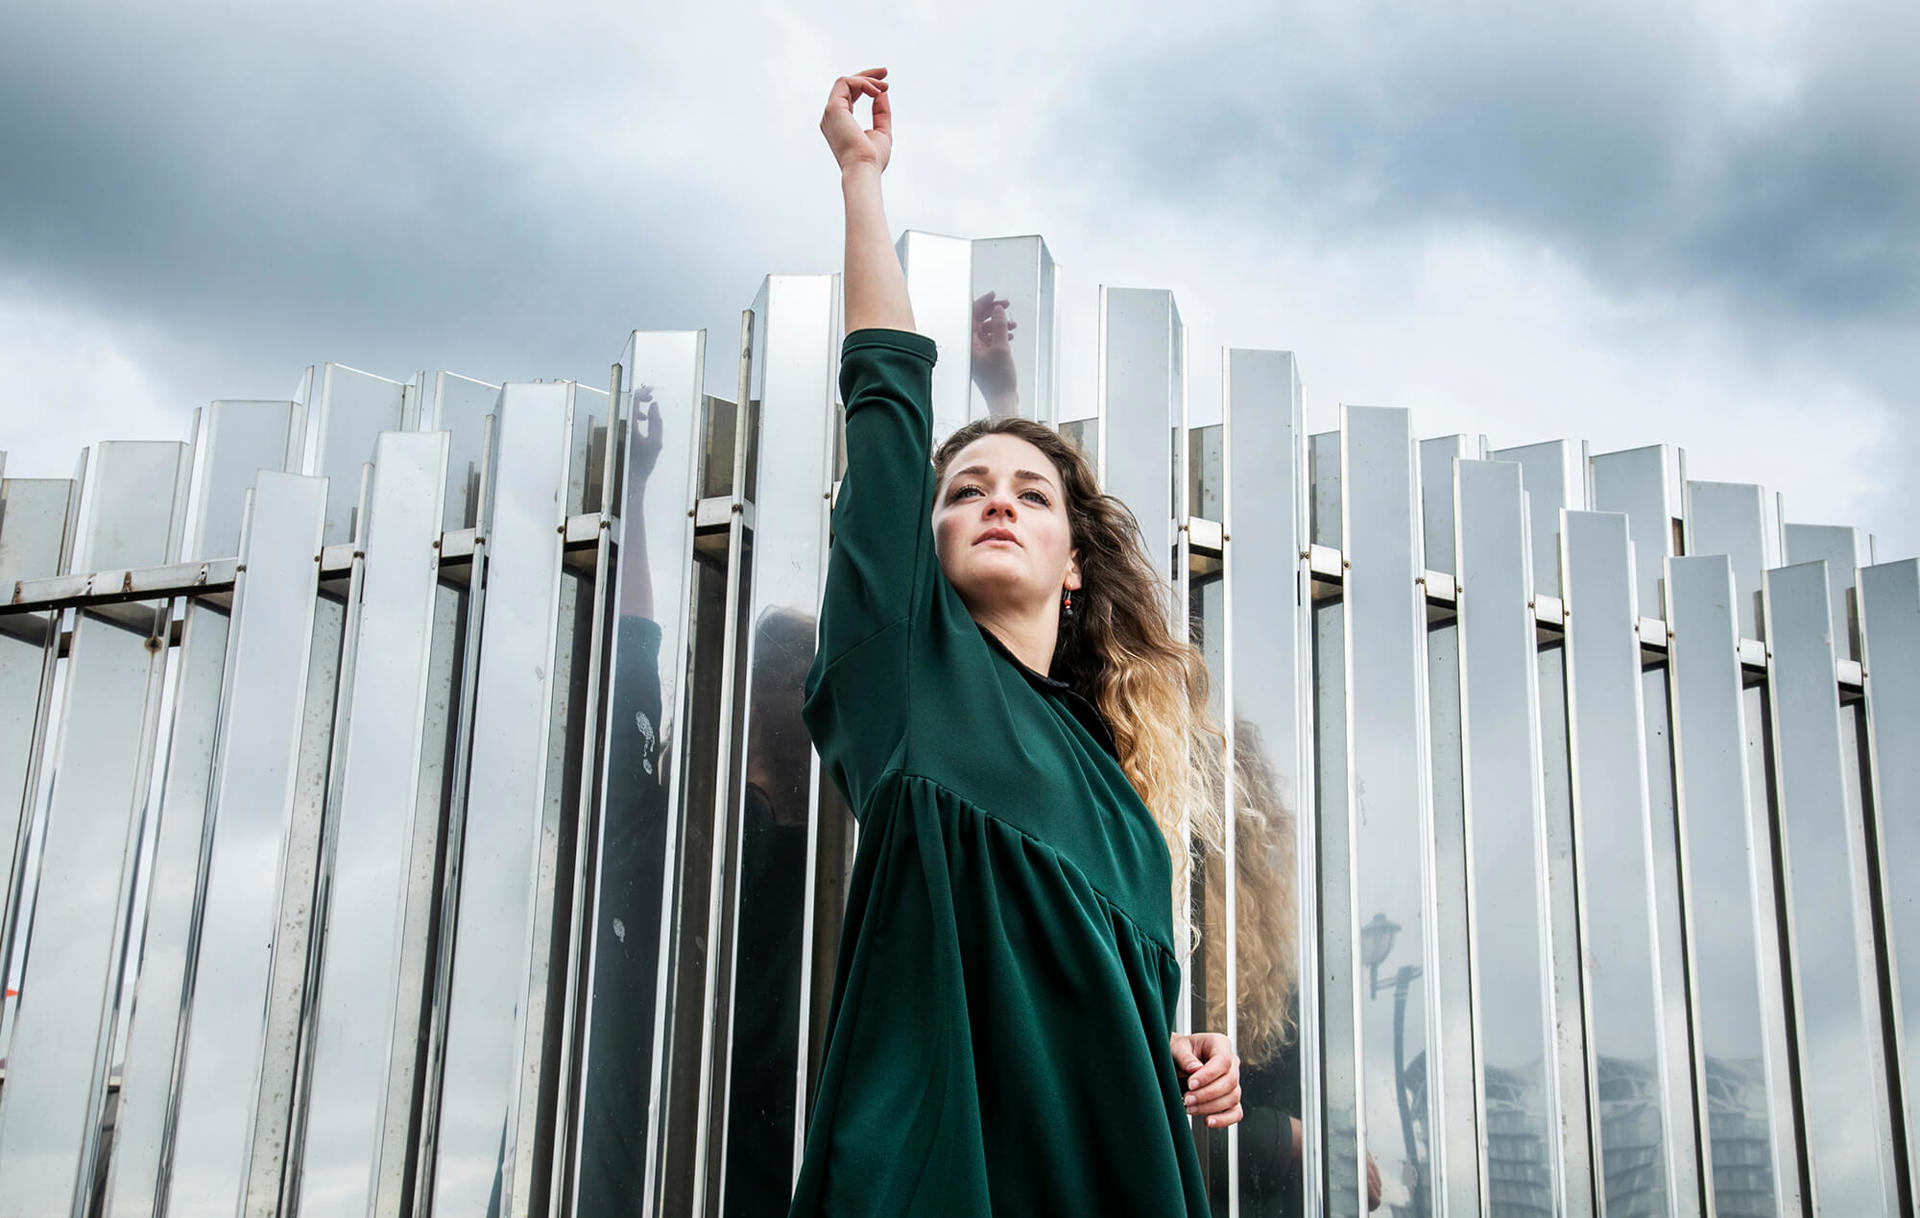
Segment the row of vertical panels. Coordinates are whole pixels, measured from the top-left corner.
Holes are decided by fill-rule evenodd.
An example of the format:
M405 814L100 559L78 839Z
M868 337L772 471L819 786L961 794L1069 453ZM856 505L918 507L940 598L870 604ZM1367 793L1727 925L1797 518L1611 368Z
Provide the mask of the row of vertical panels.
M792 1188L822 1047L856 834L799 721L840 471L837 277L769 276L735 332L633 333L605 390L567 381L492 385L445 373L400 383L328 364L290 402L214 402L187 443L100 443L70 479L0 479L0 964L0 1215L774 1215ZM1300 368L1288 351L1221 351L1219 423L1193 426L1186 328L1168 291L1102 289L1093 417L1059 422L1054 261L1037 236L975 241L909 232L899 244L920 326L938 342L934 440L980 414L1016 412L1057 426L1083 448L1162 561L1174 626L1208 661L1219 770L1227 840L1188 859L1176 918L1194 932L1180 1021L1231 1035L1242 1060L1245 1120L1195 1134L1219 1215L1887 1215L1912 1211L1920 918L1903 877L1920 852L1920 560L1879 561L1861 530L1787 523L1758 486L1687 481L1680 451L1419 437L1406 410L1345 405L1333 430L1308 433Z

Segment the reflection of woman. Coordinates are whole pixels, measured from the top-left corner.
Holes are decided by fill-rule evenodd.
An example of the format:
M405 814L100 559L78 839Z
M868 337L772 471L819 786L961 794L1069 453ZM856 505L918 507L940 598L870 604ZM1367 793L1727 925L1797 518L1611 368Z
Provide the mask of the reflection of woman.
M821 126L841 165L847 209L846 322L841 385L846 404L848 468L834 512L834 542L805 714L817 751L862 824L821 1072L793 1215L1207 1214L1189 1113L1217 1128L1240 1120L1238 1063L1223 1035L1171 1036L1182 975L1172 916L1182 808L1195 788L1185 724L1206 721L1204 666L1168 629L1164 585L1125 506L1101 493L1085 460L1048 428L1015 417L978 420L946 439L929 468L932 342L916 334L881 208L880 176L892 144L883 70L837 81ZM1217 841L1219 812L1193 804L1200 838ZM863 133L852 112L856 97L873 98L875 129Z
M662 634L653 616L652 582L646 546L645 490L664 438L659 408L647 386L635 390L626 484L620 594L609 710L608 767L592 977L590 1041L585 1058L585 1115L581 1135L578 1213L584 1218L608 1218L642 1211L645 1147L667 811L659 656Z

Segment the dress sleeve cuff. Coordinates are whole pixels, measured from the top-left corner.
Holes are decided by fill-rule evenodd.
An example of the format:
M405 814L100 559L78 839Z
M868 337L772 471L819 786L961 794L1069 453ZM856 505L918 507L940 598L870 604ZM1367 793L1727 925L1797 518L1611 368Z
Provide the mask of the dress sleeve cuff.
M842 344L842 357L856 350L873 347L889 349L920 356L931 366L937 359L937 346L932 338L910 331L881 328L865 328L849 333Z

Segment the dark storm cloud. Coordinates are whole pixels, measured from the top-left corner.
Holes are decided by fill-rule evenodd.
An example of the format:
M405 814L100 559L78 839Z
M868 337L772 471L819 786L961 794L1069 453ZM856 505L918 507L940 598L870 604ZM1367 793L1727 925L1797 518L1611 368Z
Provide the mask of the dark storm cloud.
M181 342L217 345L251 366L287 369L267 387L277 392L299 364L332 358L400 376L425 363L491 378L570 376L600 380L628 328L724 325L751 296L761 259L731 251L708 200L635 187L630 165L592 176L561 157L544 162L506 149L488 124L516 123L521 141L538 148L541 124L566 122L561 106L583 65L530 47L523 58L504 36L486 58L463 60L461 47L385 39L364 27L348 36L322 22L273 26L201 18L195 31L164 15L125 14L109 23L46 5L10 25L0 50L0 265L12 278L101 315L155 323ZM260 386L207 385L206 396L262 391Z
M1911 5L1878 3L1824 9L1805 30L1794 28L1755 50L1679 6L1455 8L1384 15L1380 8L1343 9L1330 23L1283 13L1178 48L1157 47L1089 77L1079 111L1063 126L1059 154L1171 199L1197 199L1337 244L1438 229L1485 228L1536 241L1574 260L1595 283L1618 293L1705 291L1738 317L1834 326L1920 318L1920 90L1904 63L1920 40L1920 18Z

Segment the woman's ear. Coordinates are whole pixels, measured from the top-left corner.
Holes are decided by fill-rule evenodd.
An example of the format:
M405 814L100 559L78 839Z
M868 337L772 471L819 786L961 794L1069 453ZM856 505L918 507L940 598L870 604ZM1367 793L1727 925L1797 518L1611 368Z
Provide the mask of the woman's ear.
M1082 587L1082 578L1079 567L1079 549L1076 547L1070 551L1070 559L1063 585L1067 590L1077 590Z

